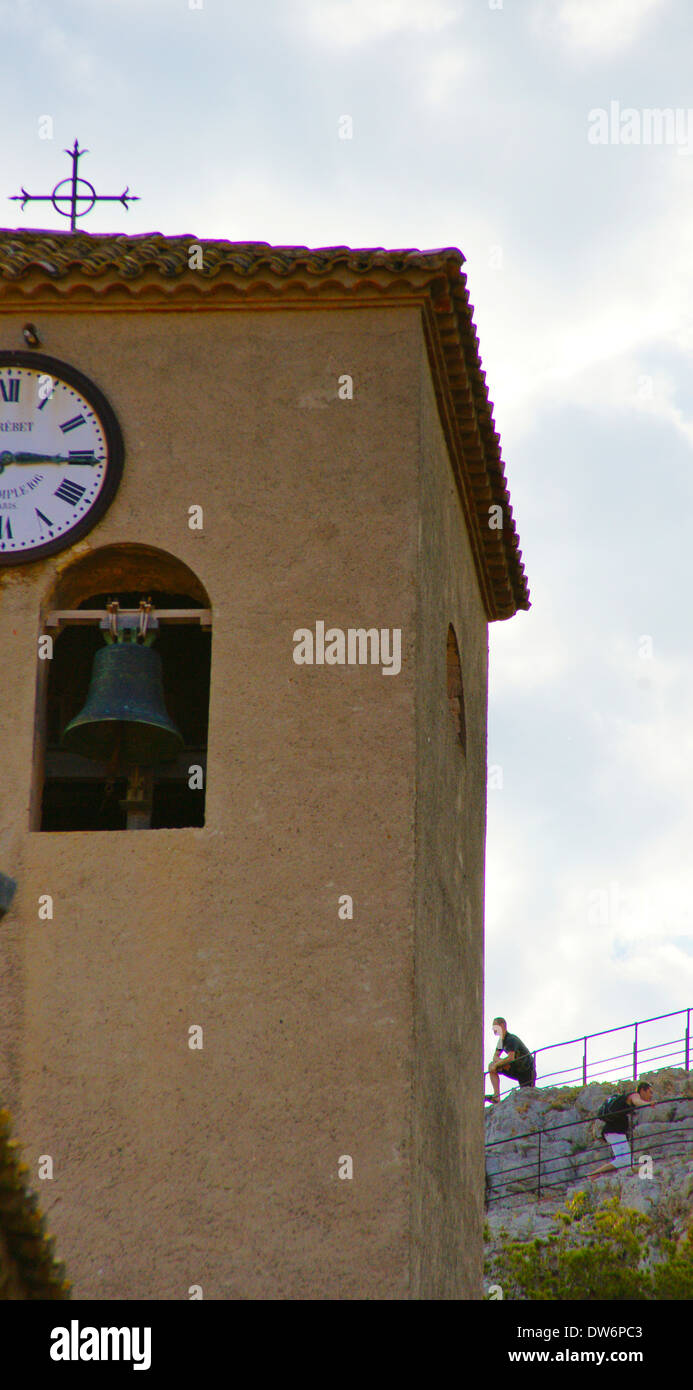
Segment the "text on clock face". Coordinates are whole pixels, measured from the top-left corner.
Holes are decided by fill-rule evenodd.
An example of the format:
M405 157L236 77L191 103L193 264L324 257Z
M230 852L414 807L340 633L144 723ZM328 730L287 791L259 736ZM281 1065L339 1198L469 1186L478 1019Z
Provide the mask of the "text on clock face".
M106 474L107 446L102 424L89 402L76 387L33 367L0 367L0 551L28 550L66 534L87 514L99 496ZM26 442L16 437L30 435Z

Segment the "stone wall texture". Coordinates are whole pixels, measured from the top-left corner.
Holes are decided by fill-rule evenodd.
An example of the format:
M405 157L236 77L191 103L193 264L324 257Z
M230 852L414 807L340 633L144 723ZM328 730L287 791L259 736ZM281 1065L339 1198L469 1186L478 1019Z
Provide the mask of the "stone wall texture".
M416 945L415 957L415 1035L413 1245L414 1287L419 1297L480 1297L483 1206L483 1112L476 1099L481 1075L484 881L486 806L487 630L428 373L424 370L422 385L422 467L420 473L417 651ZM446 698L446 642L449 622L455 630L461 658L466 731L466 753L461 749ZM459 1240L462 1219L466 1239Z

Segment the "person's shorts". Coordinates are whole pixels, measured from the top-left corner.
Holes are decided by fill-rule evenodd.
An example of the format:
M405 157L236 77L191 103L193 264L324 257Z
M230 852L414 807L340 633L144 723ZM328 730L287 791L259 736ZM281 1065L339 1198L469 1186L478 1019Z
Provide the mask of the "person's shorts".
M507 1066L503 1067L499 1075L504 1075L509 1078L517 1081L521 1087L534 1087L536 1079L535 1073L533 1065L528 1066L514 1059Z
M628 1137L622 1133L608 1132L604 1132L604 1138L610 1145L612 1149L614 1166L618 1169L624 1168L631 1165L631 1160L630 1143Z

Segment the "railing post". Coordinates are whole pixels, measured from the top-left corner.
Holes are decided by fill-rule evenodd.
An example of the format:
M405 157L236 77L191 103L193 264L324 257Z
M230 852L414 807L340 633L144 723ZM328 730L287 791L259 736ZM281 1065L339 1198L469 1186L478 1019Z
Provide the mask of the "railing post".
M685 1070L689 1072L690 1034L690 1007L687 1011L685 1042Z
M637 1081L637 1046L638 1024L637 1021L634 1025L634 1037L633 1060L633 1080L635 1084Z
M584 1039L583 1058L583 1086L587 1086L587 1035Z
M541 1128L538 1132L538 1162L537 1185L537 1199L539 1200L541 1196Z

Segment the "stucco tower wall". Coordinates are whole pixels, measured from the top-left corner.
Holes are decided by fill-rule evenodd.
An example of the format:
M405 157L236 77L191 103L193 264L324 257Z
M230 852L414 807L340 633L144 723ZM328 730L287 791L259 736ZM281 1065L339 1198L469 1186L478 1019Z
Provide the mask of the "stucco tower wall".
M487 626L462 509L441 425L426 353L421 354L421 443L417 634L417 783L416 816L415 1076L413 1125L412 1298L480 1298L482 1294L482 1236L484 1179L483 1118L481 1101L484 872L486 818L486 756L488 651ZM448 624L455 628L462 668L466 730L466 756L459 743L447 699L446 662Z
M105 391L122 424L127 454L122 485L106 515L78 547L32 565L0 571L0 649L3 653L0 863L19 883L11 910L0 925L0 1089L15 1109L16 1129L34 1181L40 1155L52 1155L55 1172L43 1201L77 1299L185 1299L194 1283L210 1298L400 1298L409 1293L411 1095L412 1091L416 640L436 643L417 617L421 321L418 308L300 310L108 308L61 305L33 313L44 352L77 366ZM44 834L30 828L39 613L65 565L101 546L139 543L170 552L191 567L210 596L213 621L206 825L202 829ZM292 632L319 619L332 626L402 628L403 664L399 676L383 676L379 667L297 667ZM21 314L0 318L1 347L21 346ZM342 371L354 375L355 400L338 401L335 381ZM354 920L338 918L338 896L353 894ZM204 531L187 527L190 505L204 507ZM203 1026L204 1050L188 1048L189 1026ZM339 1180L339 1158L353 1156L354 1180ZM53 919L38 919L42 894L53 897Z

